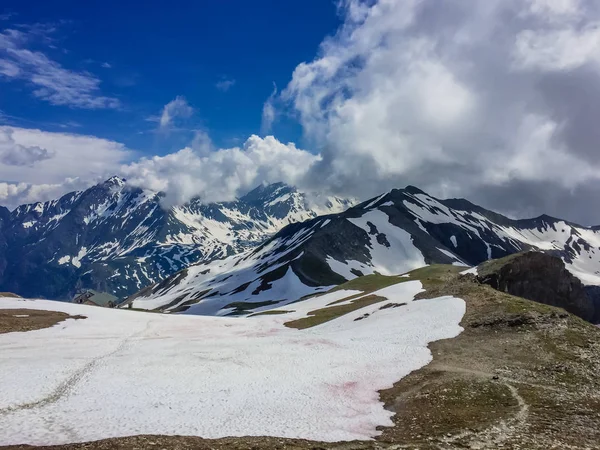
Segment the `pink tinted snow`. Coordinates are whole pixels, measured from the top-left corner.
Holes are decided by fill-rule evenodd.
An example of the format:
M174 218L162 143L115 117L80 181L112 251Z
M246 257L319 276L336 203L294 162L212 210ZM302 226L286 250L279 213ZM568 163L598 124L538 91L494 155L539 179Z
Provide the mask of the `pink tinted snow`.
M412 302L414 296L421 291L420 281L409 281L374 293L386 296L391 302L407 302L407 307L381 310L382 302L312 328L297 330L284 327L284 322L306 316L307 312L353 294L358 291L335 292L287 306L293 313L249 318L231 318L157 314L107 309L39 300L2 299L2 308L24 308L61 311L88 316L85 320L68 320L48 329L0 335L0 445L23 444L58 444L140 434L191 435L213 438L228 436L263 435L330 441L369 439L379 434L377 426L392 426L391 415L379 400L378 392L431 361L428 342L454 337L462 331L459 324L465 310L464 300L448 297ZM353 321L366 313L371 314L365 320Z

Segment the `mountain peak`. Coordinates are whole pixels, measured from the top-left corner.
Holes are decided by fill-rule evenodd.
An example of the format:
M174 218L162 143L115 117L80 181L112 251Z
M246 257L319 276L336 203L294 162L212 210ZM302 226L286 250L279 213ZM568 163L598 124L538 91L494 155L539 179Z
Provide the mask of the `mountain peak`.
M121 186L125 185L126 181L127 180L123 178L118 176L113 176L103 182L102 184L105 185L113 186L113 185L117 186Z
M554 226L547 215L541 219L515 220L484 209L463 199L439 200L411 185L368 200L344 212L289 225L253 251L218 261L206 261L142 291L129 299L135 307L173 312L187 311L192 314L224 315L264 311L265 306L281 307L360 276L374 274L390 275L401 274L426 265L443 264L458 266L475 266L485 261L530 250L543 251L562 257L567 269L590 284L600 285L600 257L596 252L598 235L581 232L582 228L575 225ZM266 205L285 210L291 195L277 193ZM245 305L243 310L235 311L233 305ZM466 269L454 268L458 272Z
M540 220L541 220L549 222L554 222L560 220L556 218L546 214L542 214L535 219Z
M412 194L425 194L427 195L424 191L415 186L411 185L409 185L404 188L404 191L409 193Z
M160 203L161 193L135 188L129 189L125 179L114 176L81 192L69 193L59 199L17 207L13 213L0 209L0 245L0 267L7 267L0 275L0 286L28 297L67 299L80 288L89 288L123 297L197 262L225 257L257 246L288 224L312 219L320 213L333 213L335 205L320 210L304 201L304 194L282 183L260 186L238 201L205 204L198 200L171 208L163 208ZM41 261L50 281L37 284ZM26 244L28 252L21 251Z
M291 193L296 191L296 189L282 182L278 182L270 184L262 184L258 186L239 199L245 202L263 202L269 200L271 200L274 195L282 195Z

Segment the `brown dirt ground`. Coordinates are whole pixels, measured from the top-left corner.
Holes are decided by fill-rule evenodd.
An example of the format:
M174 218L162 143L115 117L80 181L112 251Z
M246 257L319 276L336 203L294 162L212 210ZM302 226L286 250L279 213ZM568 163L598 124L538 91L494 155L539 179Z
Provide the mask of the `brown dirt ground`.
M366 449L557 449L600 449L600 329L558 309L510 296L478 284L472 276L458 276L457 269L439 266L416 270L411 276L421 280L428 291L420 295L421 301L441 295L455 295L466 300L467 310L461 324L465 330L457 338L431 343L432 363L402 379L391 388L380 393L386 408L395 413L393 427L381 428L382 434L375 441L331 443L264 437L250 437L210 440L194 437L144 436L110 439L89 443L47 447L53 450L186 449L328 449L343 450ZM12 446L3 450L31 449L27 446Z
M85 319L85 316L71 316L65 313L52 311L35 310L27 309L0 309L0 334L12 332L24 332L46 328L50 327L68 318L79 319ZM17 317L19 316L28 316L26 317Z

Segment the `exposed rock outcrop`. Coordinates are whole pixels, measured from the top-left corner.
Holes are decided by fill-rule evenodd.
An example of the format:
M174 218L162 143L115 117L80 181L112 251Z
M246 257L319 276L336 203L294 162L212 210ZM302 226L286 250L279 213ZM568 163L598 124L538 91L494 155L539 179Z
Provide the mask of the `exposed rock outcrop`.
M542 252L526 252L483 263L478 270L478 281L488 285L500 291L541 303L562 308L571 313L578 316L587 321L597 323L600 313L597 309L594 300L590 297L581 281L569 272L560 258Z

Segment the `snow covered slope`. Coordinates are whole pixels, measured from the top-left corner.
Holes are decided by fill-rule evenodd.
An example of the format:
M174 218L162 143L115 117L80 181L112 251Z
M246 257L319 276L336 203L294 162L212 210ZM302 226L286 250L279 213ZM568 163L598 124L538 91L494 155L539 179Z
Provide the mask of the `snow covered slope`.
M324 211L337 213L348 207L350 202L336 198L325 198L319 208L309 206L306 196L295 189L280 183L259 187L236 201L214 204L193 201L186 205L165 209L160 205L161 193L129 187L122 179L114 177L83 192L70 193L58 200L21 206L12 212L0 208L0 291L10 291L25 296L68 300L79 288L91 288L123 297L199 261L225 257L256 246L288 224L313 218Z
M338 291L297 304L289 314L263 316L244 319L152 314L38 300L0 299L1 309L21 308L60 311L88 317L81 320L69 319L50 328L22 333L0 334L0 384L2 388L0 399L0 445L23 444L50 445L140 434L191 435L213 438L228 436L273 436L330 441L368 439L380 434L377 426L392 426L392 412L385 409L377 391L388 388L411 372L428 364L433 359L427 345L433 341L455 337L463 330L459 325L465 311L465 301L451 297L412 301L421 288L420 281L408 281L373 293L388 299L311 328L299 330L284 326L284 322L305 317L313 309L327 308L330 303L352 295L357 291ZM400 308L381 308L391 302L407 304Z
M588 285L600 285L600 231L546 216L525 220L513 220L459 199L439 200L413 187L395 190L349 209L342 213L320 217L288 226L259 248L222 260L192 266L158 284L148 287L129 299L134 307L175 312L184 311L196 314L239 314L281 306L358 276L375 273L385 274L400 274L425 265L437 263L473 266L491 258L496 258L530 249L538 249L556 254L564 260L569 270Z

